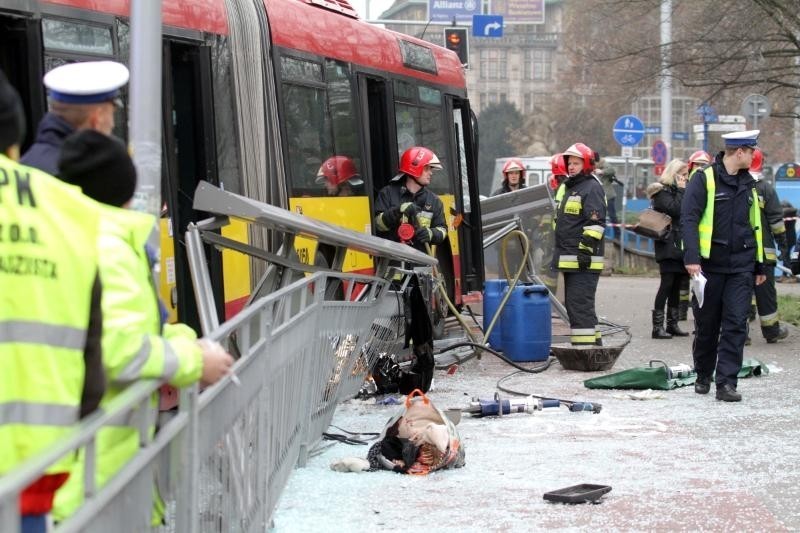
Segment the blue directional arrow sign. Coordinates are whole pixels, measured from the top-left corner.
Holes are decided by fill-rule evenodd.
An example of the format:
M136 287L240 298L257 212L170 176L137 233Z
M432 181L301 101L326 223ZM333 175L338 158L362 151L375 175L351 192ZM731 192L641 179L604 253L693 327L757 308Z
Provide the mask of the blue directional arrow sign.
M613 127L613 133L615 141L622 146L636 146L643 138L645 133L645 129L644 125L640 119L633 115L623 115L616 120Z
M473 36L478 37L502 37L503 33L503 17L498 15L474 15L472 27L473 29Z

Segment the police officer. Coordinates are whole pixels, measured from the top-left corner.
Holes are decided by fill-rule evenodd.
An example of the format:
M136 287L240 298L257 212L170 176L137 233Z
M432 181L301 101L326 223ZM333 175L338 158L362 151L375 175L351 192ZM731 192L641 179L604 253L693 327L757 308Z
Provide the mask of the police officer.
M693 300L696 334L692 348L696 374L695 393L703 394L709 393L711 376L716 371L716 399L730 402L741 401L741 394L737 392L737 375L742 366L743 352L747 331L747 314L754 284L764 283L763 248L760 231L761 217L755 182L748 172L760 130L724 134L725 150L717 155L713 163L693 175L685 193L681 213L684 247L684 262L690 277L702 273L706 278L703 307L698 306L697 296Z
M80 418L97 408L105 387L100 340L102 321L100 309L101 291L97 270L96 240L98 221L98 207L77 189L35 169L17 163L20 142L24 135L24 117L19 96L0 71L0 296L0 465L0 477L66 436ZM68 477L72 456L61 459L49 467L44 475L25 489L20 498L23 531L44 532L54 492Z
M606 202L603 186L593 174L595 161L593 151L581 142L569 147L563 154L568 176L556 192L555 247L552 267L563 272L565 291L565 306L570 320L570 341L574 345L602 344L595 308L595 295L600 274L603 268L604 243L603 238L606 213Z
M788 328L779 322L774 270L777 260L777 251L781 252L781 258L788 262L789 249L786 237L786 230L783 219L783 211L777 193L771 184L763 178L762 172L763 164L763 152L757 147L753 154L752 162L749 171L756 181L755 188L757 192L761 214L760 228L764 250L764 257L766 282L755 286L754 294L762 333L767 343L774 343L788 336Z
M65 139L76 130L93 129L108 135L112 133L115 124L114 115L115 108L122 105L119 99L119 89L129 81L129 70L122 64L111 61L95 61L65 64L50 71L44 76L44 84L48 90L50 110L41 121L38 127L35 141L21 159L22 163L42 170L52 175L57 175L60 149Z
M391 180L377 195L375 203L375 220L378 236L398 242L407 242L422 252L427 252L425 245L429 243L433 245L442 243L447 238L447 226L442 202L437 195L427 188L431 181L433 170L443 168L435 153L425 147L411 147L402 154L399 166L400 173ZM409 228L409 233L404 232L405 227ZM404 223L409 225L401 228Z
M525 169L521 161L516 158L510 158L504 165L502 172L504 178L500 187L493 192L491 196L495 196L518 190L525 188Z
M180 388L201 380L205 384L214 383L227 374L234 360L217 343L199 342L194 331L184 324L163 324L153 283L150 260L144 246L156 220L152 215L127 209L136 188L136 169L122 141L86 128L67 138L62 147L58 175L65 181L80 186L84 193L102 204L102 222L98 243L100 272L103 283L102 309L105 327L102 334L103 362L108 380L108 387L100 406L105 406L122 393L129 384L140 379L156 379ZM137 428L117 425L100 430L96 444L97 454L95 468L97 489L104 486L139 450L139 433ZM74 467L68 481L57 493L53 513L56 519L64 520L76 511L83 499L83 468L80 460Z

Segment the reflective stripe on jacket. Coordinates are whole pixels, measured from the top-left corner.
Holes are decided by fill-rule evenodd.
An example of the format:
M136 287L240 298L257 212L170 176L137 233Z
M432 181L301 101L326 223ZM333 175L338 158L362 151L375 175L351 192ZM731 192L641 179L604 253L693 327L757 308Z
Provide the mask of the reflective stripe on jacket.
M23 166L0 154L0 300L0 461L0 476L65 436L78 420L85 373L84 353L90 314L92 289L97 272L96 240L98 221L98 206L75 187L62 182L34 168ZM47 473L66 472L72 460L70 455L48 468Z
M110 384L100 405L106 405L121 393L129 383L141 379L159 379L180 387L195 382L202 374L202 357L200 348L196 344L196 333L183 324L165 325L162 332L158 302L145 245L148 237L154 226L155 218L148 214L103 205L103 213L98 244L103 292L102 303L104 323L103 340L103 361ZM117 426L100 429L97 440L96 485L102 488L139 450L139 431L133 427ZM57 493L53 513L56 519L62 520L74 513L83 501L83 453L68 481Z
M593 175L577 175L569 178L559 186L555 197L556 207L553 224L555 231L555 248L552 266L558 270L569 271L579 271L577 257L582 245L591 255L590 271L601 272L604 265L604 242L603 237L606 212L606 202L603 187Z

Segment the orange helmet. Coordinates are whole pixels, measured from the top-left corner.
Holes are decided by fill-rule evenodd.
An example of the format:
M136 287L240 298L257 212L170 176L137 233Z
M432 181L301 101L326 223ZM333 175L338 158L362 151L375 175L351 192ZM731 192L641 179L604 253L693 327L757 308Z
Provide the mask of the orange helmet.
M582 172L586 174L590 173L594 170L595 158L595 152L583 143L576 143L572 145L563 153L564 167L566 170L569 155L581 158L583 161Z
M316 182L320 184L327 181L332 185L338 186L347 180L353 186L363 185L363 181L360 177L353 161L349 157L343 156L332 156L323 163L318 170Z
M502 174L506 180L508 171L520 171L520 181L524 182L525 178L526 170L520 160L516 158L510 158L505 164L502 170Z
M689 172L690 171L697 166L708 164L711 162L711 158L709 154L702 150L698 150L693 153L689 158L687 164Z
M763 153L761 149L755 148L753 153L752 160L749 170L752 173L756 173L760 174L762 172L763 164Z
M556 154L551 157L550 161L551 169L553 176L567 176L567 170L566 168L564 154Z
M415 146L408 149L403 153L400 160L399 169L401 173L407 174L415 178L419 178L422 174L424 167L429 165L433 168L438 169L442 168L441 163L435 153L424 147Z

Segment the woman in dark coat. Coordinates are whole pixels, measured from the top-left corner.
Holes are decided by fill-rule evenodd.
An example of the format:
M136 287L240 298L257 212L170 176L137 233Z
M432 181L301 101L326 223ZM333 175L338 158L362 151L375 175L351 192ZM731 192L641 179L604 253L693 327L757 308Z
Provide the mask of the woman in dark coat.
M655 258L659 265L660 275L660 283L652 313L652 339L668 339L674 336L689 336L678 327L680 290L682 281L688 277L683 261L680 217L681 205L688 177L688 167L682 160L674 159L667 165L658 181L649 185L647 189L647 196L651 201L653 209L669 215L672 220L670 233L664 239L655 241ZM664 328L665 310L667 304L666 329Z

